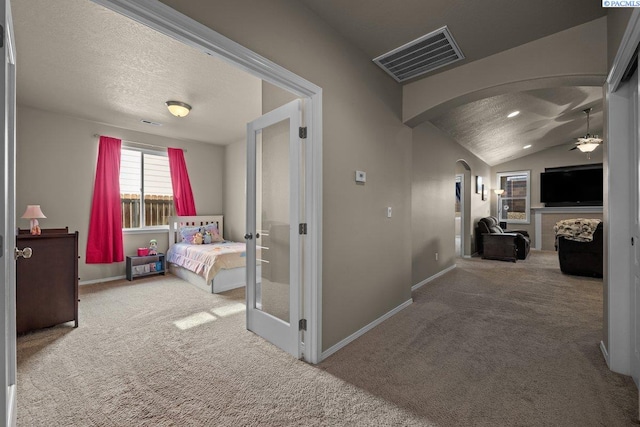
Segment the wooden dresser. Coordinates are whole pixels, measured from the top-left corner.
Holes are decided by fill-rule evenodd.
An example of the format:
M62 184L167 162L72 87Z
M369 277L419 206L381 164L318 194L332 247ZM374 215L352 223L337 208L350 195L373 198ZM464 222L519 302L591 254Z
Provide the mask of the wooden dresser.
M17 236L17 248L21 250L29 246L32 250L32 256L27 259L21 257L16 260L16 315L17 333L22 333L71 321L75 322L74 326L78 327L78 232L68 234L68 229L43 229L41 235L37 236L30 235L28 230L20 230Z

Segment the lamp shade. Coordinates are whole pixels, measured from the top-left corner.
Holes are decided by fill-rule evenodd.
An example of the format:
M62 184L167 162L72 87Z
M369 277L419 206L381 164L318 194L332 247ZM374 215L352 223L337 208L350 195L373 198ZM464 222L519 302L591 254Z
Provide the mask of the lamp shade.
M584 143L577 145L577 147L581 152L585 153L589 153L593 151L597 148L599 144L594 142L590 142L592 143Z
M43 213L40 207L40 205L28 205L24 213L21 218L29 219L42 218L46 218L46 217Z
M191 110L191 106L185 103L178 101L166 101L166 105L171 114L177 117L184 117L189 114L190 110Z

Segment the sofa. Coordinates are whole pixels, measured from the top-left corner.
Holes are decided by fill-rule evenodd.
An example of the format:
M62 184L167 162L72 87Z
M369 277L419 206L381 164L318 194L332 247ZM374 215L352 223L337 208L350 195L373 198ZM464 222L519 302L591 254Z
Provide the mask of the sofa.
M556 246L558 253L560 269L565 274L603 278L603 223L599 222L592 233L592 241L576 241L566 236L560 235L556 235Z
M500 227L498 219L492 215L479 220L476 230L477 251L486 259L493 259L516 262L517 259L523 260L527 258L530 250L530 238L528 232L524 230L505 230Z

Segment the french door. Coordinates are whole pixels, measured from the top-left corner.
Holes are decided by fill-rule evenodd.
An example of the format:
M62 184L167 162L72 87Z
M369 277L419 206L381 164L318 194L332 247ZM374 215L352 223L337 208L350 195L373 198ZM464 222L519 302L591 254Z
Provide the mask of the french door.
M5 426L12 426L16 425L16 354L15 261L14 257L15 241L15 49L10 4L10 0L0 0L1 23L4 37L0 41L0 50L4 58L1 74L3 98L1 119L4 144L0 155L3 172L0 176L2 182L0 186L5 208L0 210L3 224L0 239L1 252L0 273L4 279L2 290L4 302L4 315L0 317L2 325L4 348L1 356L4 368L0 376L2 377L5 403L2 410Z
M247 329L254 332L297 358L301 356L301 335L299 328L302 283L301 274L302 255L301 246L303 227L300 220L303 203L301 191L301 141L300 136L302 109L302 100L295 100L266 114L247 125L247 222L245 239L247 244L247 286L246 290L247 308Z

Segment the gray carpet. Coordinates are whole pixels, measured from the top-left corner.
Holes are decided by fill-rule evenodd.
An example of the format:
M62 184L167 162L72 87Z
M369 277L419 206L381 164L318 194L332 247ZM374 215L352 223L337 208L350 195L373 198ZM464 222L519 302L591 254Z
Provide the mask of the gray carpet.
M449 425L567 426L632 425L637 415L637 391L630 378L612 373L606 367L598 347L602 332L602 281L564 276L559 272L554 253L532 252L528 260L516 264L476 259L459 261L459 268L414 292L415 303L315 367L293 359L244 329L243 289L212 296L172 276L81 287L80 328L61 325L18 338L18 426L150 426L301 425L344 426Z

